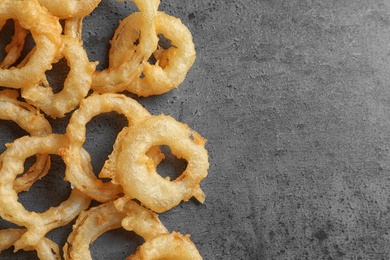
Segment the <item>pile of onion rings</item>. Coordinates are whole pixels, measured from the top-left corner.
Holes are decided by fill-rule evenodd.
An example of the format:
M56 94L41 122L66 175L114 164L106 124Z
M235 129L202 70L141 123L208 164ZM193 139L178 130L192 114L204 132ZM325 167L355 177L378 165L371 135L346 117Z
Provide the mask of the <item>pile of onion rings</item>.
M35 250L40 259L91 259L90 244L103 233L113 229L121 228L137 233L144 241L128 259L203 259L195 245L190 239L190 235L183 235L176 231L169 232L157 216L194 197L202 203L206 200L200 184L207 176L209 165L205 138L185 124L168 115L152 115L133 96L146 97L165 93L181 85L194 62L196 54L190 31L180 20L159 10L160 0L133 0L138 9L120 22L111 41L111 48L108 54L109 66L98 72L96 61L91 61L83 44L82 34L84 18L95 10L102 0L0 0L0 31L8 21L13 22L14 34L5 48L5 57L0 63L0 120L13 121L29 134L6 144L6 149L0 156L0 217L14 224L20 228L0 229L0 251L13 247L15 252L19 250ZM58 155L65 163L65 177L63 181L70 184L72 188L69 198L43 212L28 211L18 199L20 192L27 192L36 181L48 174L57 174L50 171L50 154ZM115 112L125 116L128 123L118 134L111 152L99 174L93 171L90 154L83 147L86 140L87 124L92 118L107 112ZM168 146L174 156L187 162L186 168L176 179L164 178L158 172L158 166L165 158L161 146ZM65 58L69 69L61 91L54 93L46 74L53 69L53 65ZM60 246L47 237L47 233L69 223L74 223L66 243ZM53 133L49 118L64 118L67 114L70 119L64 133ZM29 33L35 44L27 54L22 54ZM162 36L170 40L171 46L161 46L158 39ZM35 162L25 171L25 159L35 156Z

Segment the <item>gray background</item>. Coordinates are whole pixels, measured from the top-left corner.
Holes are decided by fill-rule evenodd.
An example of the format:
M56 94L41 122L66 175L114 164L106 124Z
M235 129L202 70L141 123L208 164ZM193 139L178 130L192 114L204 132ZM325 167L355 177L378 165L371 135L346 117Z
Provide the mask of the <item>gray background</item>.
M390 119L390 2L383 0L285 0L183 1L163 0L159 9L182 19L192 32L197 52L197 58L185 81L179 88L161 96L138 100L153 114L168 114L189 125L208 139L207 147L211 165L208 176L201 185L207 196L203 205L191 200L159 216L168 229L189 234L205 259L390 259L389 159ZM135 10L133 3L121 3L111 0L104 0L93 14L85 20L83 39L91 60L100 60L99 70L107 66L108 43L119 20ZM109 153L116 134L125 124L124 118L112 114L97 117L89 124L86 148L92 154L94 168L97 172ZM133 234L119 230L104 235L90 247L96 259L123 259L142 241ZM52 196L53 192L70 191L68 186L57 190L62 177L55 176L44 180L27 196L21 195L27 206L44 208L59 202L65 195ZM11 125L1 120L0 129L3 143L21 134ZM64 243L70 225L48 235L59 243ZM23 259L34 254L21 252L15 255L9 250L0 256L1 259ZM52 120L54 131L62 133L69 117L61 120ZM54 169L59 171L64 167L60 160L55 160Z

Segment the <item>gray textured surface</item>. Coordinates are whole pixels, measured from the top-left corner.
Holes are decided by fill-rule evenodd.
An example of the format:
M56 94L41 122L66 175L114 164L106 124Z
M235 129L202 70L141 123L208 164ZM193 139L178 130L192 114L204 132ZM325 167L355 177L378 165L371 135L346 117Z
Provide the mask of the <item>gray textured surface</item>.
M221 1L163 0L159 9L182 19L192 32L197 51L197 58L185 81L178 89L164 95L140 100L153 114L166 113L188 124L207 138L211 165L208 178L201 184L207 196L204 206L191 201L160 215L161 220L169 229L191 234L192 239L205 259L390 259L390 209L389 205L390 181L389 147L390 141L390 2L383 0L346 0L342 1L298 0L247 0ZM84 39L92 60L99 60L103 69L106 65L108 42L118 21L134 9L133 5L104 0L93 15L86 19ZM91 152L95 169L99 168L109 152L115 135L124 124L124 119L101 116L89 124L87 147ZM91 246L95 259L124 259L140 241L129 243L134 235L118 231L104 235ZM2 141L19 134L9 124L1 122L0 127ZM32 205L39 205L47 184L43 184L31 200ZM59 243L65 239L67 227L51 234ZM61 133L67 119L52 122L56 131ZM17 259L8 252L1 259ZM44 203L53 203L45 197Z

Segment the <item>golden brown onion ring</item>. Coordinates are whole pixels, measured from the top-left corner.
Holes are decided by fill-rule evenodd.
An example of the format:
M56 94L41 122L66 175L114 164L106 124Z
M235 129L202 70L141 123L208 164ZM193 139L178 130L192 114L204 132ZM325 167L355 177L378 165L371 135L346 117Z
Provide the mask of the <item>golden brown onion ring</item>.
M30 31L35 42L35 47L22 67L5 69L0 69L0 86L12 88L22 88L39 82L43 77L46 71L51 69L53 61L59 52L61 45L61 36L62 28L57 17L55 17L48 12L46 8L42 7L37 0L2 0L0 7L0 20L14 19L19 21L20 26Z
M177 18L171 16L163 12L158 12L156 24L156 34L161 34L171 41L171 47L164 51L161 46L158 51L158 55L154 55L157 60L155 64L143 63L143 77L136 77L133 82L127 86L126 90L137 95L147 97L147 96L163 94L177 87L183 82L188 71L193 64L196 56L195 47L193 42L191 33L185 25ZM114 67L118 66L129 48L135 48L133 43L137 40L139 29L138 29L140 18L142 14L138 12L132 14L123 20L117 30L111 43L112 45L110 52L110 67Z
M93 90L100 93L113 92L120 92L125 90L131 83L131 82L141 74L144 65L155 50L158 43L158 38L156 34L156 23L157 9L160 3L160 0L152 0L148 1L140 0L133 0L140 11L141 15L139 22L139 44L131 47L124 52L117 66L114 67L110 66L106 69L100 72L96 71L93 78L92 87ZM122 26L120 24L117 30L122 30ZM127 42L126 44L131 45L132 43Z
M58 245L48 238L45 237L39 241L37 245L23 249L27 251L36 250L39 259L44 260L61 260L61 256L60 254ZM9 229L0 230L0 252L13 246L16 241L20 239L21 236L28 230L22 229L11 228Z
M128 128L123 138L117 160L116 173L114 177L115 181L122 185L124 193L127 198L134 198L138 200L145 206L156 212L162 212L168 210L177 205L182 201L187 201L193 196L201 202L206 198L200 187L200 183L207 175L207 171L209 166L207 150L204 147L206 140L186 125L177 121L170 116L160 115L149 117L135 125ZM158 174L154 162L146 154L153 146L166 145L170 147L172 152L176 157L185 159L188 163L184 172L176 179L172 181Z
M54 94L46 77L42 77L43 85L38 84L22 89L22 97L24 98L30 103L38 107L48 115L54 118L62 118L67 113L74 109L80 102L87 95L91 85L93 72L95 71L96 63L89 61L87 54L80 39L65 35L63 37L62 35L63 45L60 58L64 56L68 63L70 70L65 80L63 88L60 92Z
M69 236L67 242L63 248L65 260L78 259L86 260L91 259L91 254L89 248L90 244L98 238L102 234L113 229L120 228L122 220L127 214L132 216L132 220L138 223L142 223L145 225L137 226L135 222L133 225L139 228L133 231L140 235L153 231L154 233L159 235L167 233L167 230L159 220L156 214L132 201L127 201L123 207L128 212L116 210L113 200L92 208L80 214L74 226L72 232ZM160 232L156 232L157 229Z
M164 234L146 242L137 248L136 252L127 258L127 260L158 260L162 259L179 260L203 260L196 247L190 239L188 235L183 235L177 232L173 232L170 234Z
M61 155L68 144L68 140L64 135L54 134L50 134L45 136L33 137L27 136L19 138L12 143L8 145L8 149L2 154L2 166L0 170L0 216L3 218L20 226L25 226L27 230L15 244L15 250L26 248L36 245L45 235L49 231L61 226L65 225L75 218L80 212L88 207L91 201L89 197L76 189L73 189L68 199L56 207L52 207L41 213L34 212L26 210L22 204L18 200L18 196L16 192L13 188L13 183L17 175L23 172L25 159L37 153L54 154ZM84 168L90 168L90 162L88 157L84 162Z
M86 125L93 117L103 113L114 111L124 115L127 119L130 126L146 117L150 117L150 113L136 101L133 99L121 94L93 94L82 101L79 107L72 115L66 130L66 134L70 142L69 147L66 151L64 158L68 165L66 172L66 179L72 183L77 188L92 198L100 202L110 201L122 195L122 188L118 185L111 182L104 182L96 177L94 173L84 172L81 166L81 156L80 151L86 139Z
M88 15L97 7L101 0L81 0L83 1L77 0L39 0L39 3L46 7L49 11L51 13L61 19L66 19L72 17L84 17Z
M33 136L43 136L51 133L52 131L50 123L46 119L40 112L28 104L17 100L18 93L14 90L4 90L0 92L0 119L5 120L10 120L16 123L23 129ZM50 158L48 154L37 154L35 163L22 175L14 181L14 188L16 192L27 191L33 183L47 174L50 164ZM1 167L1 159L0 161L0 169Z

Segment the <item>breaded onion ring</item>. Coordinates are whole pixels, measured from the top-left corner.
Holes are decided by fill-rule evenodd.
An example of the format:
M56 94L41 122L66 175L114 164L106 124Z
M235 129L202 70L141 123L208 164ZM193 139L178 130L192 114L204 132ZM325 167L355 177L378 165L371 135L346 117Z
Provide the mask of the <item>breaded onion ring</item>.
M72 17L84 17L88 15L97 7L101 0L45 0L39 0L39 3L46 7L49 11L51 13L61 19L66 19Z
M61 260L60 250L57 244L48 238L45 237L39 241L37 245L23 249L26 251L36 250L39 259L44 260ZM7 229L0 230L0 252L13 246L16 241L19 240L22 235L28 230L22 229L11 228Z
M92 208L87 211L81 213L73 227L72 233L68 236L68 240L63 249L65 260L77 259L84 260L92 259L89 247L91 243L101 235L106 232L113 229L120 228L122 220L126 215L130 215L135 223L132 225L139 228L133 231L140 235L153 231L155 235L159 235L169 233L159 220L156 214L132 201L128 201L124 207L127 211L120 211L115 208L113 200ZM137 226L137 223L142 223L145 225ZM144 240L148 240L145 236Z
M64 160L69 166L66 171L66 179L83 192L92 198L100 202L104 202L112 200L121 196L122 192L121 186L110 182L104 182L96 177L93 172L89 173L84 171L82 167L82 163L80 151L86 139L86 125L93 117L102 113L114 111L124 115L127 119L130 126L146 117L150 117L150 113L136 101L133 99L121 94L108 94L93 94L82 101L79 107L72 115L66 130L66 134L70 141L69 146L64 156Z
M77 189L73 189L68 199L62 202L59 206L50 208L44 212L40 213L28 211L24 207L18 200L17 194L13 187L13 183L17 175L23 172L25 159L35 154L40 153L53 154L62 155L63 151L68 145L68 140L64 135L54 134L50 134L42 137L31 137L27 136L19 138L12 143L8 145L8 149L2 154L2 166L0 170L0 216L9 221L21 226L25 226L27 230L15 244L15 250L26 248L36 245L45 235L49 231L61 226L65 225L75 218L80 212L89 206L91 199ZM89 158L85 157L84 168L90 168L90 163Z
M141 74L144 65L155 50L158 43L158 38L156 34L156 23L157 9L160 3L160 0L151 0L147 1L141 0L133 0L140 11L141 14L139 22L139 44L136 46L131 46L130 43L123 43L130 45L130 47L124 52L122 57L115 67L111 66L102 71L96 71L93 78L92 87L93 90L100 93L113 92L120 92L126 89L131 83L131 82ZM123 29L120 24L117 30Z
M193 196L201 202L206 198L200 187L200 183L207 175L207 171L209 166L207 150L204 147L206 140L186 125L177 121L169 116L160 115L149 117L135 125L128 128L125 135L122 139L120 150L117 160L116 173L114 177L115 181L122 185L124 193L127 198L134 198L138 200L145 206L156 212L162 212L168 210L177 205L182 201L187 201ZM179 158L184 158L188 163L184 172L176 179L172 181L158 174L154 163L146 154L152 146L166 145L170 147L172 154Z
M47 70L51 69L53 61L59 52L61 45L61 36L62 28L57 17L50 14L47 9L41 6L37 0L2 0L0 7L0 20L14 19L19 21L20 26L30 31L35 42L35 47L28 57L23 66L18 68L12 67L8 69L0 69L0 86L12 88L22 88L39 82L42 78Z
M177 232L174 232L170 234L165 234L157 237L151 240L146 242L137 248L136 252L127 258L127 260L154 260L167 259L174 260L172 259L189 260L203 260L196 247L190 239L188 235L183 235Z
M61 56L58 57L59 60L63 56L67 60L70 70L65 80L63 88L60 92L54 94L52 89L46 78L46 76L42 78L43 86L39 84L22 89L22 97L24 98L30 103L38 107L48 115L54 118L62 118L67 113L74 109L80 102L87 95L91 85L93 72L95 71L96 63L89 61L87 54L80 39L65 35L62 36L63 46L61 50Z
M15 90L4 90L0 92L0 119L13 121L32 136L43 136L51 133L52 131L50 123L46 119L43 114L28 104L17 100L18 94ZM14 188L17 193L28 190L35 181L46 175L50 166L50 158L48 154L37 154L35 163L22 175L14 181ZM0 169L1 167L1 159L0 161Z
M163 94L177 87L183 82L188 71L193 64L196 56L195 47L193 42L191 33L185 25L179 19L159 11L156 20L156 35L162 34L171 41L172 46L165 50L161 47L155 52L156 64L151 64L147 62L143 63L143 77L136 77L133 82L126 87L126 90L137 95L147 97L147 96ZM117 67L129 48L134 48L133 44L137 39L139 30L138 28L142 13L137 12L132 14L124 19L116 31L111 42L112 46L110 52L110 67Z

